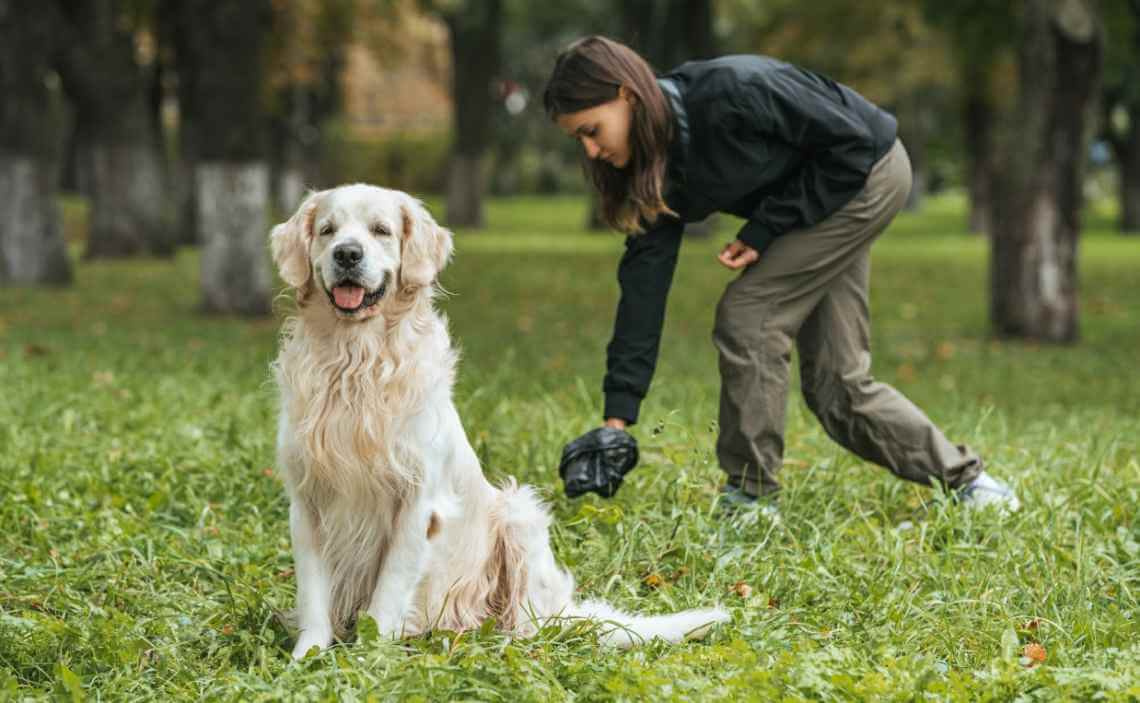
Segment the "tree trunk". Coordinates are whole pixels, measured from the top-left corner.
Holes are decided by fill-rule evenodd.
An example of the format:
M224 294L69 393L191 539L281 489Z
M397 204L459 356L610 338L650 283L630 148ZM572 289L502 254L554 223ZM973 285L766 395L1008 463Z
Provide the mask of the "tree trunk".
M270 312L271 280L266 253L267 214L270 203L266 142L269 125L263 101L266 28L272 24L271 0L183 0L169 7L175 14L182 115L190 118L182 125L194 157L197 239L202 243L201 278L204 311L258 316Z
M50 8L37 0L14 0L0 4L0 202L5 207L0 222L0 285L66 284L71 281L71 270L55 204L57 167L53 146L61 136L48 87L49 59L54 47L54 18Z
M682 60L710 59L716 55L716 44L713 33L713 12L711 0L686 0L683 9L685 33L686 55Z
M450 226L460 226L478 228L485 226L482 205L483 193L485 189L484 180L484 156L470 156L455 152L451 157L450 170L448 176L446 197L447 217Z
M72 282L71 269L61 231L54 196L55 165L48 161L20 156L0 155L0 202L5 203L4 215L0 220L0 285L66 284Z
M197 219L201 226L202 248L201 275L205 310L213 312L222 312L246 315L261 315L269 313L269 293L272 282L266 251L266 236L268 226L266 206L269 200L269 170L265 163L203 162L196 168L196 183L198 210Z
M1119 165L1119 195L1121 211L1120 229L1123 234L1140 234L1140 110L1135 109L1130 111L1132 118L1128 133L1115 151Z
M144 143L118 143L96 140L82 159L89 176L91 212L86 258L107 258L128 257L142 254L171 255L175 245L167 216L165 174L160 155L155 147Z
M81 180L91 197L91 214L86 255L90 258L125 257L143 254L171 255L173 251L162 144L150 102L153 77L136 62L134 27L123 23L125 0L61 4L61 13L67 20L60 29L67 37L58 65L65 89L75 105L80 131L78 156Z
M933 103L921 91L912 91L904 100L900 108L900 126L899 137L907 151L912 169L912 184L905 207L911 212L920 209L929 191L930 174L927 143L937 123L937 116L933 114L929 105Z
M1003 166L996 185L1000 195L995 204L995 227L991 241L991 320L997 335L1053 342L1072 342L1078 338L1077 272L1076 263L1082 193L1081 188L1092 104L1097 93L1101 67L1102 39L1098 16L1087 0L1027 0L1020 49L1020 90L1016 122L1011 125Z
M445 16L450 33L453 70L453 89L455 142L453 148L447 193L446 218L449 226L480 227L484 225L482 203L485 187L482 164L491 133L491 122L494 108L492 82L500 68L502 11L501 0L470 0L458 12Z
M992 233L993 183L993 134L994 111L985 96L980 93L974 93L967 98L965 109L965 144L967 157L969 200L969 227L972 234Z

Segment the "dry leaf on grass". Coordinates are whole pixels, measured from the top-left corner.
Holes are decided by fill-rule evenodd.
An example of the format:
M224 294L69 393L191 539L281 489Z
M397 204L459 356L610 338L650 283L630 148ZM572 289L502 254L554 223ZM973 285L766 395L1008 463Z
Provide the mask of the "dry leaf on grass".
M1047 652L1043 645L1034 642L1026 645L1023 650L1023 664L1028 668L1034 667L1046 661L1047 657Z

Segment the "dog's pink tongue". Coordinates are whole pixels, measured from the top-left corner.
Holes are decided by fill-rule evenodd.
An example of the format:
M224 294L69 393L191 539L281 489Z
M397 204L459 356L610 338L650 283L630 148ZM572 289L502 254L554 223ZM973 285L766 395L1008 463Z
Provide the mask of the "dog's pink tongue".
M364 288L357 286L337 286L332 289L336 306L346 309L355 309L361 305L365 292Z

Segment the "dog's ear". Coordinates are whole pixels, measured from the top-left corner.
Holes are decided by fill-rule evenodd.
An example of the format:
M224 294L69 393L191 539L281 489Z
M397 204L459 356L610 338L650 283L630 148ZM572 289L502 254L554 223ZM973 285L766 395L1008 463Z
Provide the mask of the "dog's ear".
M450 231L438 225L421 202L407 195L401 205L403 224L401 262L401 287L417 289L431 284L450 259L453 249L453 237Z
M309 258L309 247L313 234L313 222L319 200L328 191L310 192L289 220L277 225L272 229L270 238L273 259L283 281L300 292L311 279L311 266Z

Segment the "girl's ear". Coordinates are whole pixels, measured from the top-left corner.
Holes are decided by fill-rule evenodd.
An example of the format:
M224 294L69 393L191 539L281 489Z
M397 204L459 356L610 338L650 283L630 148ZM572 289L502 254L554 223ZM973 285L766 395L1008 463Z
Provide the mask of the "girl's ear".
M311 278L311 264L309 260L309 245L312 240L313 221L320 198L329 191L310 192L289 220L274 227L271 233L271 248L273 259L283 281L288 285L302 292Z
M418 289L431 284L439 273L446 265L453 251L453 237L450 231L438 225L421 203L410 196L406 196L401 206L403 229L401 242L400 285L402 289Z
M618 93L619 97L623 99L631 105L637 106L637 96L629 89L624 85L620 85Z

